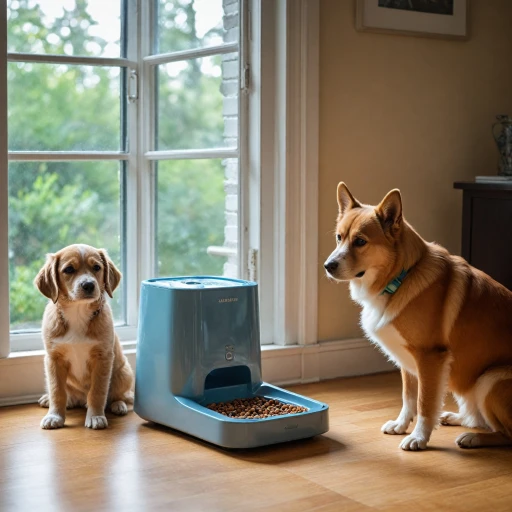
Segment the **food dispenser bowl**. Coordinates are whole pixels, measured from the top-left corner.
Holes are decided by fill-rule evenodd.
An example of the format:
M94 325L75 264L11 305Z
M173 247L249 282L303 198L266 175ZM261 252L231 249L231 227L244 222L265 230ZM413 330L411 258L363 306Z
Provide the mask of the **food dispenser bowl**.
M328 431L328 405L263 382L261 376L261 356L257 283L247 281L209 276L185 277L150 279L142 283L137 349L134 411L143 419L164 425L226 448L249 448L312 437ZM229 417L208 408L211 404L255 397L263 397L306 408L305 412L264 417L258 419Z

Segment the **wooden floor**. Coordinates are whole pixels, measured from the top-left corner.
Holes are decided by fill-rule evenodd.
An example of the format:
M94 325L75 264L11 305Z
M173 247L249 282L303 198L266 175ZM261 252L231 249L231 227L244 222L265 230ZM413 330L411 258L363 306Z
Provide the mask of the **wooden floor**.
M0 511L150 511L154 510L219 511L263 511L316 512L386 510L512 511L512 449L461 450L454 443L455 437L465 429L457 427L442 427L434 432L429 450L422 452L403 452L398 447L401 437L384 435L378 429L387 420L396 417L400 407L400 378L397 373L294 387L295 391L328 403L330 407L330 432L314 439L248 451L234 452L221 450L171 430L147 424L132 412L125 418L109 417L109 430L94 432L83 427L85 412L80 410L69 411L66 428L55 431L40 430L39 423L45 411L34 405L0 409Z

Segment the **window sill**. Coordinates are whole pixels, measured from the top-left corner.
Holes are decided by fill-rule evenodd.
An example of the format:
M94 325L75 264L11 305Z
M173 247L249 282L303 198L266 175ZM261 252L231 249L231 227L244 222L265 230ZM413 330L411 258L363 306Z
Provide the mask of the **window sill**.
M44 354L43 343L40 331L35 332L10 334L10 344L12 351L8 358L13 357L17 354L21 354L21 357L31 356L37 354ZM119 326L115 326L115 330L122 344L127 345L131 344L131 348L135 347L135 342L129 340L134 340L137 335L137 331L136 327L127 325L121 325Z
M316 382L328 379L390 371L395 368L365 339L351 339L298 346L262 345L262 378L267 382L282 386L296 384ZM8 357L0 360L0 406L36 403L45 389L44 366L43 368L44 349L27 352L15 352ZM134 342L123 342L124 352L133 368L135 368L136 351Z
M45 353L45 350L33 350L31 351L27 351L11 352L9 356L5 358L0 359L0 368L4 366L26 364L33 364L34 362L38 363L43 361ZM127 355L136 354L135 343L127 342L129 343L122 343L123 347L123 352Z
M7 358L0 358L0 367L8 365L31 364L35 362L42 362L46 351L42 349L40 350L35 350L11 352ZM305 347L297 345L285 346L273 344L261 345L262 359L266 359L279 356L299 354L307 348ZM136 354L136 340L121 342L125 355L129 355Z
M359 338L354 340L345 340L324 342L308 345L291 345L265 344L261 345L262 359L267 359L275 357L280 357L311 352L310 353L331 351L342 346L345 348L356 348L367 342ZM6 358L0 359L0 367L4 364L22 364L39 360L45 356L45 350L31 350L29 351L23 351L13 352ZM136 340L130 341L122 341L123 351L127 355L136 353Z

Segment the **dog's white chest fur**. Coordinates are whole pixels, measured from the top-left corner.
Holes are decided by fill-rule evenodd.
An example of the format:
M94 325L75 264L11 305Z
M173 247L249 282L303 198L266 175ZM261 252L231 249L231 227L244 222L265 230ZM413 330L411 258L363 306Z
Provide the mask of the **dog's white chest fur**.
M415 361L412 355L406 348L406 341L392 324L386 319L385 312L388 298L385 296L372 297L372 298L364 296L361 290L351 286L351 294L353 299L363 307L361 314L361 325L366 334L371 341L377 344L393 363L405 369L413 374L417 374L417 369Z
M78 382L82 383L86 380L86 376L89 370L87 364L90 352L91 344L87 342L80 343L76 343L69 346L67 352L67 360L70 364L70 373Z
M87 306L78 305L68 309L65 316L68 324L68 330L66 334L53 340L56 345L66 345L66 359L70 366L70 374L79 382L83 382L88 372L88 361L91 347L98 342L89 338L86 334L90 316Z

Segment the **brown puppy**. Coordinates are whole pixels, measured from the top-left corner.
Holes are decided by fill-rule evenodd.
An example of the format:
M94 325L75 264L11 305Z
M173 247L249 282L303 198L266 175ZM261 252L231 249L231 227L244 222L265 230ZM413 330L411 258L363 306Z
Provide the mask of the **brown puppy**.
M105 415L105 408L108 402L113 413L123 415L127 413L127 404L133 403L133 372L123 352L113 324L112 312L105 295L111 296L121 280L121 274L103 249L96 249L87 245L71 245L54 254L48 254L46 263L39 272L34 282L41 293L50 299L44 312L42 330L46 352L45 369L48 393L39 400L40 405L50 409L40 424L45 430L64 426L66 407L87 406L85 426L94 429L105 429L108 424Z
M418 419L413 431L400 445L403 450L425 449L432 433L439 420L446 425L487 428L488 433L464 433L455 440L463 448L512 444L512 292L471 266L463 258L451 255L442 247L425 241L403 218L401 196L398 190L390 191L377 207L364 205L354 198L344 183L339 183L337 193L339 211L336 229L337 246L324 265L329 276L339 281L349 281L352 298L362 306L361 323L367 335L395 363L401 368L403 385L403 406L398 418L383 425L382 431L388 434L404 434L417 414ZM459 405L459 413L440 412L447 388L452 391Z

